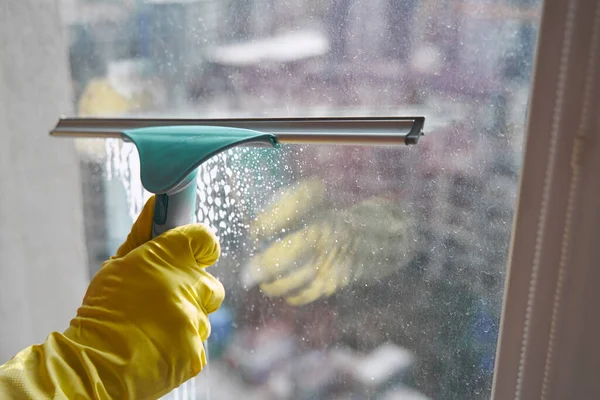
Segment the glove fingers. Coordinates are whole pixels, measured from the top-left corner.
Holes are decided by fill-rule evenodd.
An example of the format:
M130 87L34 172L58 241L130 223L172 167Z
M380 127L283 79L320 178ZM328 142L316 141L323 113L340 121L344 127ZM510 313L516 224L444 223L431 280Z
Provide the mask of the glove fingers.
M317 274L317 271L312 263L301 267L293 271L287 275L281 278L268 283L264 283L260 285L261 290L268 296L273 297L277 297L287 295L292 292L298 291L309 284L314 279Z
M336 247L327 252L322 254L316 262L310 267L316 274L315 278L307 285L294 293L289 292L285 299L288 304L295 306L301 306L312 302L322 297L327 297L344 287L353 279L351 266L353 261L353 256L350 245L348 244L342 246Z
M297 304L304 304L315 300L323 295L330 295L337 289L347 285L350 278L350 265L352 257L350 242L343 245L332 246L318 252L313 251L311 260L284 275L279 277L271 282L261 284L261 289L267 296L285 296L293 301L299 296Z
M121 245L112 259L124 257L127 254L132 250L149 241L152 237L152 228L154 209L155 196L152 196L146 203L143 208L142 211L137 219L134 223L130 232L127 237L126 241Z
M310 179L301 182L283 191L279 198L269 207L258 215L253 225L251 232L254 237L260 239L271 238L279 235L281 231L297 225L299 220L306 218L312 211L324 202L325 198L326 188L323 182L319 179Z
M284 297L287 303L293 306L300 306L308 304L322 297L328 293L325 287L326 285L326 280L322 279L315 279L306 287L300 291L296 294L290 296ZM333 293L332 290L329 294Z
M255 256L247 266L245 272L248 277L247 284L270 282L280 278L302 265L308 260L315 257L316 246L321 232L314 226L301 231L293 233L274 243L261 254Z

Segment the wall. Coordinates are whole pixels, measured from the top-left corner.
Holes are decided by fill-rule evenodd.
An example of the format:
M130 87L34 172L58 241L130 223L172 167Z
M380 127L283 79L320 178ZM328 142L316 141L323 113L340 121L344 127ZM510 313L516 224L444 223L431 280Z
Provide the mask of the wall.
M0 363L6 361L20 349L34 342L42 341L51 330L64 330L74 315L84 293L87 277L82 215L79 167L72 141L49 138L48 131L61 113L69 113L71 108L67 48L59 16L57 1L18 0L0 3L0 267Z

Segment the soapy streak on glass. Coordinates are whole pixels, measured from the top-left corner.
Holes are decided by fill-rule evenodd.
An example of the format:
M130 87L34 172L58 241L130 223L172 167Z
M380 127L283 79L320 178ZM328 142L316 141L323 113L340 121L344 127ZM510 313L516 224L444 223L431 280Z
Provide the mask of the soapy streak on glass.
M212 315L210 376L201 373L196 396L206 398L206 380L213 398L399 398L486 399L490 392L512 216L515 201L531 67L540 1L523 0L475 2L413 0L241 1L121 2L110 12L96 13L98 22L71 21L71 60L78 115L101 117L234 118L267 117L426 115L428 134L414 147L386 148L289 145L279 151L239 148L226 151L203 165L198 176L198 220L211 224L221 239L224 254L213 271L225 284L228 296L221 311ZM131 222L115 216L123 206L133 221L148 196L140 186L138 157L131 144L106 140L106 228L116 244L123 238ZM89 141L81 144L82 157L89 157ZM125 187L125 199L119 200L117 186ZM414 217L409 224L400 223L406 214Z

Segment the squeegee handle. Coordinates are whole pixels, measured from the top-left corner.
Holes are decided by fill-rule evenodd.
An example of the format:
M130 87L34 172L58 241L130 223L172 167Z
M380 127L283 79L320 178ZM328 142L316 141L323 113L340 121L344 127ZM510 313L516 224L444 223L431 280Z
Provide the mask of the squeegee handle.
M170 229L191 223L194 217L196 202L196 181L197 169L190 174L178 185L173 189L166 193L160 194L156 194L154 210L152 234L155 237Z

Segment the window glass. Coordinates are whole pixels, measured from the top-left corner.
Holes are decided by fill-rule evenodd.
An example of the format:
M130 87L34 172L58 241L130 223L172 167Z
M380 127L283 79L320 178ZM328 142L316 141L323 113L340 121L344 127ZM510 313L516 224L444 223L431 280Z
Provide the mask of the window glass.
M427 135L414 147L285 146L281 149L234 148L208 161L199 171L197 219L212 226L222 242L223 255L212 271L226 286L227 296L222 308L211 316L213 331L209 340L210 368L201 374L197 398L350 399L486 399L490 395L512 219L515 201L540 2L527 0L451 1L413 0L361 0L97 1L64 1L63 14L70 40L70 59L76 115L85 116L247 117L425 115ZM138 156L132 145L113 140L87 140L76 142L81 156L90 275L119 246L148 195L140 185Z

